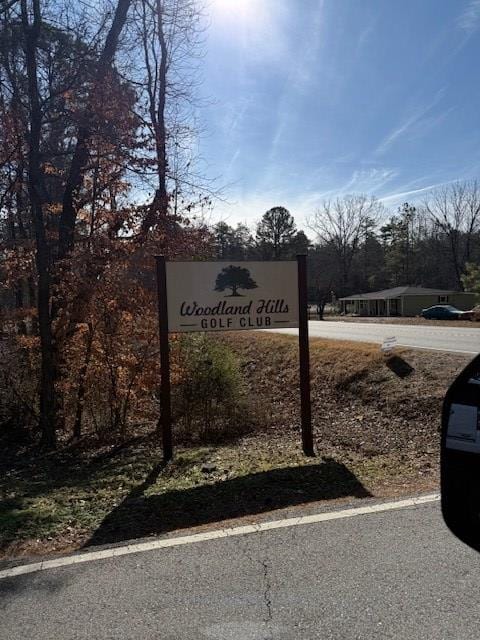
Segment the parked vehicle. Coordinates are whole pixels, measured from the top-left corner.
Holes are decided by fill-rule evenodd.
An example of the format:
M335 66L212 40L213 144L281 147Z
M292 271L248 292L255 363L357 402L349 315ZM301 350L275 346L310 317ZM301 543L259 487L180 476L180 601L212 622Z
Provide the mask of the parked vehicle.
M423 318L432 319L456 320L461 319L470 319L472 315L472 311L462 311L450 305L435 305L422 310L421 315Z

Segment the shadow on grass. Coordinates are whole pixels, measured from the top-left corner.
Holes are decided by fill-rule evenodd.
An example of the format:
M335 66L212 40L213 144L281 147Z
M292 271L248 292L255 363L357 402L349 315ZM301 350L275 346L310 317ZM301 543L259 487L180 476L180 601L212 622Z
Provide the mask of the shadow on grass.
M272 510L317 501L350 496L362 498L372 496L345 465L326 457L321 464L284 468L244 476L184 490L176 490L156 495L144 496L146 489L153 484L161 471L161 467L156 467L144 483L129 494L125 500L106 517L85 546L109 544L233 518L258 514Z
M155 482L164 465L157 465L149 472L154 455L149 441L143 438L142 448L128 448L139 444L140 439L136 438L91 458L82 457L77 451L63 450L46 454L33 447L1 450L2 439L0 437L0 553L9 548L12 542L54 536L58 526L65 526L72 520L81 519L88 511L88 504L95 511L96 503L91 501L98 490L110 491L113 497L117 486L124 481L132 482L132 468L138 474L148 474L142 485L132 491L131 495L135 497L137 490L142 494L146 487Z

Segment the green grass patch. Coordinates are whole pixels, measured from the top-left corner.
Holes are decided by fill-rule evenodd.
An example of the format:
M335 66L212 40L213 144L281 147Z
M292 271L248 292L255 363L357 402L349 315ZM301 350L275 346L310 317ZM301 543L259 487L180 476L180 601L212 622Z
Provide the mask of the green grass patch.
M256 435L243 440L236 445L203 447L177 451L175 461L163 469L159 464L160 452L150 445L142 445L123 452L121 456L104 462L77 462L31 460L33 467L14 470L2 484L2 499L0 503L0 548L4 554L43 549L52 551L85 545L117 542L210 523L323 500L361 498L375 495L376 488L392 480L414 481L419 471L396 456L378 456L368 459L359 455L344 455L328 450L322 458L305 458L299 449L298 440L289 436L268 441Z

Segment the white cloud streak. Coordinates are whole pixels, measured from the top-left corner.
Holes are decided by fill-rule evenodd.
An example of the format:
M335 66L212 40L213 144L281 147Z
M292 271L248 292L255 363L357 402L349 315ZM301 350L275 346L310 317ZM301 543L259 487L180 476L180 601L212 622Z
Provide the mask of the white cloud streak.
M396 170L385 168L374 168L366 170L355 170L353 173L351 179L337 192L344 194L351 192L374 193L381 189L385 185L395 178L398 174Z
M412 190L393 193L378 199L387 206L391 206L403 202L407 199L411 199L416 200L423 195L428 192L439 187L456 182L457 179L450 180L428 185L428 186Z
M279 146L295 111L294 104L299 92L311 82L311 75L315 67L315 63L318 59L320 48L322 44L321 31L324 25L323 18L323 0L319 0L317 7L312 19L310 32L303 42L300 50L296 52L292 49L285 61L290 67L282 96L279 101L276 117L276 126L269 151L267 164L271 166L277 155ZM268 169L267 174L264 178L268 181Z
M460 15L457 20L457 24L459 28L469 35L476 31L480 25L480 0L471 0L468 4L465 9Z
M432 119L425 120L425 116L439 103L445 93L445 87L438 92L430 103L416 108L410 116L389 134L383 140L373 153L377 156L382 155L399 139L412 132L413 128L415 128L417 135L421 135L427 131L427 124L429 129L443 120L450 111L449 110ZM422 123L426 126L421 127Z

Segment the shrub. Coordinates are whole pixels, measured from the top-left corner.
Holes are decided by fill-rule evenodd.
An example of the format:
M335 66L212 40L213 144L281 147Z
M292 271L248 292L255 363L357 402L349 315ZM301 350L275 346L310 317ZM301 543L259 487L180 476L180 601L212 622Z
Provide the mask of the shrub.
M186 439L197 439L204 442L232 438L245 432L249 428L239 363L234 353L229 347L202 334L183 335L176 344L177 354L181 374L173 389L175 421L181 435Z
M20 441L37 422L38 418L37 396L38 374L38 341L34 338L25 336L9 335L0 339L0 352L2 360L0 367L0 438L5 436L7 432L16 440Z

